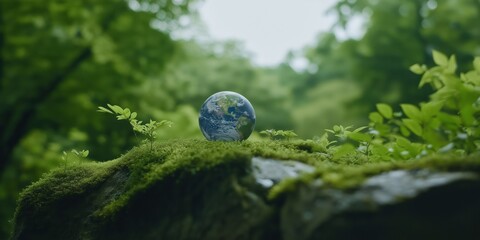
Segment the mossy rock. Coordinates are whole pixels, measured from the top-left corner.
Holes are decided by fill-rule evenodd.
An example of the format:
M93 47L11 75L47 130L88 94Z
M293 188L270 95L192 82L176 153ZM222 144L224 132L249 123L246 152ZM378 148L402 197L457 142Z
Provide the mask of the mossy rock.
M315 152L316 147L313 141L208 142L203 140L179 140L135 148L120 158L108 162L72 164L53 171L26 189L21 195L15 218L12 239L381 239L405 239L446 238L454 235L472 239L480 233L480 204L480 182L478 178L480 163L478 156L459 158L451 156L440 156L416 160L392 162L370 162L366 159L348 159L332 160L327 154Z

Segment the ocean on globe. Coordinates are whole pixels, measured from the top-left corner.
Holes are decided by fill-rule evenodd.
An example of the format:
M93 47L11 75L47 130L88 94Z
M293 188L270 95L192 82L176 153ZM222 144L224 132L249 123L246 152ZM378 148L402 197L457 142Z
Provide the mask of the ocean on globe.
M256 118L253 107L249 101L243 96L237 93L229 91L224 91L213 94L205 101L201 107L199 117L199 125L202 132L207 140L216 141L237 141L246 140L251 134L255 126Z

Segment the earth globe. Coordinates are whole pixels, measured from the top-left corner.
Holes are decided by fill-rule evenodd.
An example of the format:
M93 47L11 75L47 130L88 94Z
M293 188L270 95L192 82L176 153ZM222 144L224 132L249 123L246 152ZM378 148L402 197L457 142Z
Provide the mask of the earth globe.
M222 91L212 95L205 101L201 107L199 117L199 124L201 131L207 140L214 141L238 141L245 140L250 136L254 129L256 120L255 112L250 102L243 96L237 93L229 91Z

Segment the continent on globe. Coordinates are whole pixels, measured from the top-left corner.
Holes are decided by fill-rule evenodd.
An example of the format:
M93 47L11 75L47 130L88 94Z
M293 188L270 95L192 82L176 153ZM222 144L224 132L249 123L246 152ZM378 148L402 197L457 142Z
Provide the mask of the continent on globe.
M252 105L245 97L237 93L229 91L222 91L212 95L205 101L201 107L199 117L199 124L201 131L208 141L235 141L246 140L254 130L256 119L255 113Z

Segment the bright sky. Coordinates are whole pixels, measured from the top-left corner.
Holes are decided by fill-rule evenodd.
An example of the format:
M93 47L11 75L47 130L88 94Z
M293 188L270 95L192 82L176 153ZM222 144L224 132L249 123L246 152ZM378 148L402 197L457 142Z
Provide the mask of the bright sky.
M337 0L206 0L199 10L202 18L207 26L208 32L213 39L220 40L233 39L238 40L244 43L247 51L253 53L254 59L254 63L261 65L272 65L280 63L285 57L289 50L299 50L308 44L313 43L316 37L320 32L329 31L334 22L334 16L325 14L326 10L330 8Z

